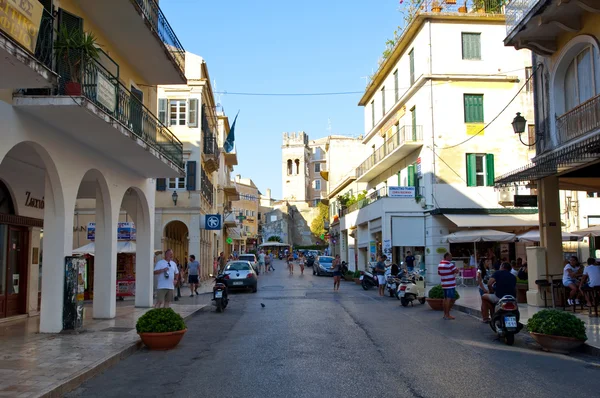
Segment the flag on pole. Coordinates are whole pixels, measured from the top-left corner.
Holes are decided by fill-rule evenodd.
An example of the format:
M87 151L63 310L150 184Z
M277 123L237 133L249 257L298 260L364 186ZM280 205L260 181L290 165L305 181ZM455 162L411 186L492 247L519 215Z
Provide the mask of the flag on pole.
M235 135L234 130L235 132L235 126L239 112L238 110L238 112L231 127L225 142L223 146L226 153L230 153L234 149L235 139Z

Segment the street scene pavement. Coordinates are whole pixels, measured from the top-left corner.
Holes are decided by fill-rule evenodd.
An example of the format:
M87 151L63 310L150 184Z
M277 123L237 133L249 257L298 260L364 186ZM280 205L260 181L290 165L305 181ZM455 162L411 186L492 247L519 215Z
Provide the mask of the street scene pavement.
M188 332L176 349L164 353L143 349L72 391L68 397L166 396L187 397L213 396L236 397L480 397L494 395L517 397L596 396L600 369L597 359L580 354L567 356L543 352L526 333L520 334L512 348L497 340L487 325L472 317L455 311L456 321L444 321L440 312L430 310L427 304L403 308L395 298L378 297L376 290L366 291L351 282L343 282L339 292L333 292L333 278L313 276L309 267L301 277L297 266L294 276L289 275L282 262L276 262L276 271L259 277L259 293L241 292L232 294L230 303L224 313L216 313L211 305L187 321Z

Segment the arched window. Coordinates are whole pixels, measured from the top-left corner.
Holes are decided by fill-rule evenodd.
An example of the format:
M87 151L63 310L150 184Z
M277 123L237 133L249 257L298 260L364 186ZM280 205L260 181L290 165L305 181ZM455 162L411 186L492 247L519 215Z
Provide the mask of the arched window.
M287 175L292 175L293 173L293 163L291 159L288 159L287 162Z
M8 188L3 181L0 181L0 214L6 214L13 215L15 214L15 210L14 206L10 192Z
M595 52L593 46L588 46L580 52L573 59L567 67L564 80L565 112L574 108L593 97L597 94L595 71L597 59L594 55Z
M296 159L295 162L296 167L295 168L295 175L300 175L299 169L300 165L300 163L299 159Z

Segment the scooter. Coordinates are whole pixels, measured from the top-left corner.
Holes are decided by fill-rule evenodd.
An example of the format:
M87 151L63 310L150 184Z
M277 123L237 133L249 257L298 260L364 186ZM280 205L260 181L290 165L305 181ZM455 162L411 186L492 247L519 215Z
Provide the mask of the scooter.
M407 307L409 304L413 305L413 300L418 300L422 304L424 304L426 300L425 295L425 278L418 273L413 273L410 274L403 277L398 287L396 297L400 300L403 307Z
M507 345L513 345L515 334L522 330L523 326L520 322L520 313L518 307L517 301L514 296L506 295L500 299L498 303L495 306L493 314L491 315L490 326L500 339L502 337Z
M368 290L373 287L378 287L379 285L377 277L373 274L375 272L361 271L360 279L361 283L361 287L362 286L364 290ZM373 267L370 267L372 271L373 271Z
M216 312L222 312L227 307L229 299L228 300L227 287L225 281L225 274L219 274L215 279L215 284L213 288L213 297L212 299L213 303L216 307Z

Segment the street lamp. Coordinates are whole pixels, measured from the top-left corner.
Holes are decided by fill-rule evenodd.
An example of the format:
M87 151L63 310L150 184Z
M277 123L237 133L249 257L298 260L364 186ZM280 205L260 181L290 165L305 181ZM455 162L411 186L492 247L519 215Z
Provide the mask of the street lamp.
M177 205L178 195L176 191L174 191L172 195L172 199L175 207Z
M536 139L534 143L529 144L525 143L522 139L522 133L524 133L527 124L527 120L522 116L520 112L517 112L516 116L511 123L513 128L514 133L519 135L520 140L523 145L531 147L531 146L535 146L539 139ZM543 134L535 133L534 135L541 138Z

